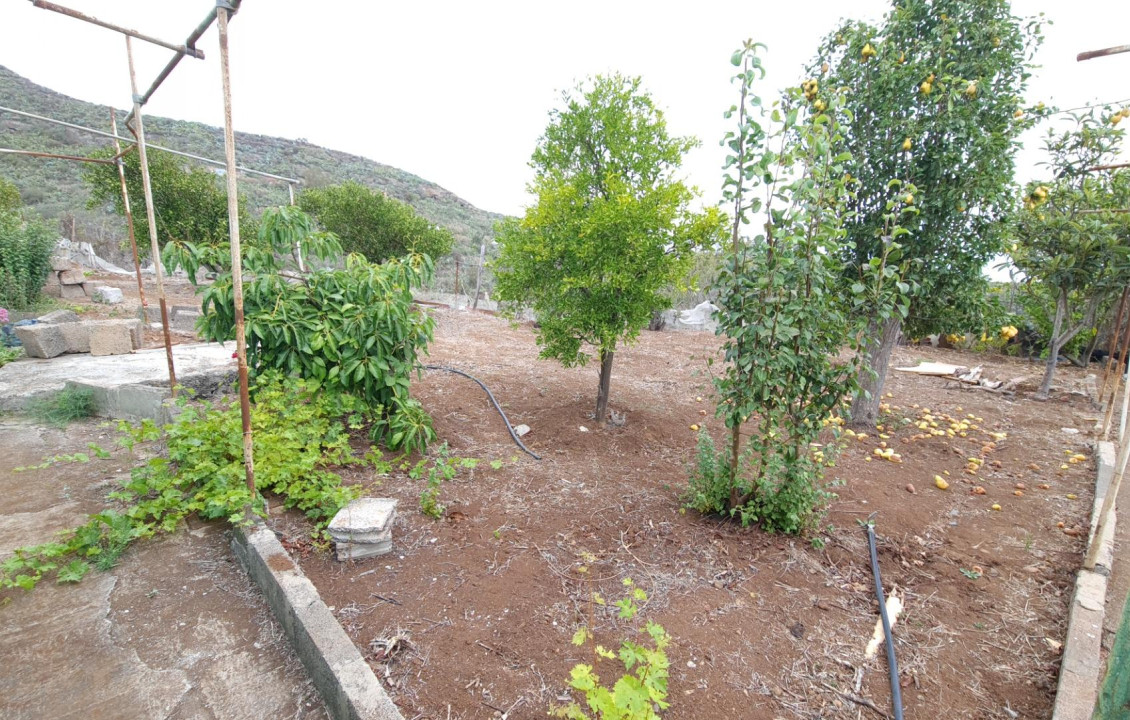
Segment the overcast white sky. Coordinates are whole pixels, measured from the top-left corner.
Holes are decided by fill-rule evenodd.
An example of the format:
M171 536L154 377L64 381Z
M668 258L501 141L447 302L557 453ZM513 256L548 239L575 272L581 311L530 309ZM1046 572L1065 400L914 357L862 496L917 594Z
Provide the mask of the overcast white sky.
M532 174L526 163L561 91L587 75L615 70L640 76L667 115L671 132L697 136L704 144L687 158L686 174L711 203L719 197L721 153L718 141L727 128L721 112L734 102L728 58L746 37L767 43L769 76L758 92L767 99L797 80L820 39L843 15L878 20L889 4L878 0L768 2L703 0L692 4L579 0L569 3L503 2L295 2L291 0L247 0L231 27L234 116L238 130L307 140L392 165L433 181L486 210L518 215L529 199L524 189ZM118 34L34 7L27 0L0 0L0 64L52 89L88 101L125 107L130 101L124 42ZM1130 54L1076 63L1079 51L1130 43L1130 0L1014 0L1014 13L1025 16L1043 12L1052 20L1028 97L1064 108L1130 98ZM222 118L215 27L199 45L209 56L204 62L187 58L147 106L147 113L220 125ZM58 0L62 4L179 44L213 6L211 0ZM135 42L141 87L147 87L171 52ZM1042 133L1027 138L1020 174L1031 175Z

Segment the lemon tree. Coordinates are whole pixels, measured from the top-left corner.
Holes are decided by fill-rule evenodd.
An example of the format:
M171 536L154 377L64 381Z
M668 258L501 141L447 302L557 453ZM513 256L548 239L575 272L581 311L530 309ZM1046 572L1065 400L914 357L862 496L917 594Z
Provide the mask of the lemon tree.
M620 343L633 341L650 320L653 311L670 306L665 289L680 282L693 262L693 248L709 244L719 235L721 213L713 208L697 214L689 207L696 193L676 176L685 153L698 144L693 138L670 136L663 115L638 79L615 74L597 77L564 94L564 108L554 110L530 161L536 176L528 188L538 201L521 218L501 223L498 228L499 257L495 263L496 295L514 311L527 306L537 315L540 356L557 360L567 367L587 364L592 351L600 357L600 371L595 416L602 424L606 419L614 354Z
M906 317L872 318L865 368L852 410L853 421L861 425L874 424L892 349L904 328L915 336L975 326L984 303L986 282L981 270L1003 247L1003 221L1011 209L1011 186L1019 134L1043 112L1042 106L1025 108L1023 96L1029 75L1029 62L1041 38L1040 21L1014 17L1007 0L896 0L880 26L850 20L824 38L809 72L827 92L847 87L845 108L851 115L844 123L840 146L853 157L844 164L853 188L847 206L845 258L849 266L860 268L882 253L884 216L889 180L898 179L918 186L913 202L920 214L910 226L915 238L903 250L910 261L911 300Z
M1082 331L1094 328L1103 308L1125 287L1128 277L1127 254L1130 249L1130 215L1119 211L1130 205L1130 173L1123 169L1087 173L1088 168L1109 163L1116 159L1124 131L1116 126L1122 111L1102 119L1092 113L1076 117L1076 127L1066 132L1050 132L1045 142L1050 178L1028 184L1014 225L1016 241L1010 252L1012 262L1025 278L1026 296L1045 305L1043 309L1052 320L1047 341L1047 364L1037 398L1048 398L1061 349Z

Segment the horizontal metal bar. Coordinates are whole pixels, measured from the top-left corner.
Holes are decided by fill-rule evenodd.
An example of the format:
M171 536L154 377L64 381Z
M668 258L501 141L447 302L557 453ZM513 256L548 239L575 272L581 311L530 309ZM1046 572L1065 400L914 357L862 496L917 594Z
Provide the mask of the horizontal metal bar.
M1130 45L1122 45L1098 50L1079 53L1077 56L1077 61L1083 61L1100 57L1130 52Z
M116 135L107 132L6 107L0 105L0 112L7 112L37 120L59 125L128 143L136 143L134 139ZM147 148L155 149L220 167L225 167L226 163L197 155L152 144L147 142ZM242 166L236 166L242 172L294 184L301 184L302 180L247 168Z
M163 82L175 68L183 57L185 53L178 51L176 55L168 62L148 89L139 100L139 104L144 106ZM215 20L217 11L214 7L206 17L193 31L186 40L184 47L195 52L195 44ZM126 120L127 126L132 118L132 110Z
M36 7L55 12L112 30L134 38L154 44L183 54L187 54L198 59L204 59L204 52L184 45L176 45L141 33L137 31L119 26L69 8L64 7L44 0L32 0L32 4Z
M1097 214L1121 214L1130 213L1130 208L1119 208L1117 209L1089 209L1079 210L1078 214L1084 215Z
M21 155L53 159L59 159L102 164L115 164L113 160L107 159L85 157L16 149L0 148L0 154L6 154Z

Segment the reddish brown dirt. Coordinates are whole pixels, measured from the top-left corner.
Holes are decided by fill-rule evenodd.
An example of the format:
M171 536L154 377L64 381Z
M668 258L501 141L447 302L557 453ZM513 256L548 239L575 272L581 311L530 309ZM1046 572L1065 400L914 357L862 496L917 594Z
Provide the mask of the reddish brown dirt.
M627 417L622 427L601 427L592 420L597 368L569 369L536 358L535 331L480 314L440 310L430 363L458 367L485 381L513 421L533 428L525 441L544 458L540 463L518 452L478 386L448 373L428 372L413 388L455 454L484 461L442 488L448 516L437 523L418 512L422 484L398 468L385 477L351 476L375 494L401 499L392 555L342 564L322 552L294 553L408 718L536 718L567 697L565 681L572 665L594 659L568 642L579 624L594 624L598 641L613 648L636 628L588 601L595 590L610 599L620 597L627 576L651 595L640 616L663 624L672 637L668 718L870 717L876 714L842 693L891 707L885 659L863 660L863 650L878 617L864 535L858 523L874 512L885 589L897 587L907 606L895 630L907 719L1049 717L1074 570L1081 562L1082 540L1056 527L1086 528L1095 473L1087 434L1094 417L1086 398L1068 391L1082 386L1082 372L1064 368L1049 403L958 388L941 379L891 373L888 424L929 409L945 430L944 415L978 425L962 437L910 440L923 431L910 424L889 433L902 463L871 459L879 434L850 443L829 475L838 485L821 537L826 547L679 510L696 438L689 425L700 422L721 440L705 358L717 353L718 339L704 333L649 333L615 357L611 407ZM900 366L924 359L983 365L988 378L1039 377L1040 367L1027 362L926 348L901 348L894 357ZM293 547L308 550L303 522L289 515L273 520ZM619 674L616 663L601 660L596 670L610 685ZM986 460L975 478L964 473L969 456ZM948 472L949 491L937 490L932 477ZM1066 463L1066 451L1087 454L1086 462ZM407 637L388 654L379 641Z

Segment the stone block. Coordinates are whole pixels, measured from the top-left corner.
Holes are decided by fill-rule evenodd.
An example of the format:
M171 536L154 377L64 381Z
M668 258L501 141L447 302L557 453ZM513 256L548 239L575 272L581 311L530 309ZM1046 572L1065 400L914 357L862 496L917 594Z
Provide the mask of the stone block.
M92 300L97 303L110 304L118 304L124 302L124 294L122 290L118 288L109 286L97 286L91 294Z
M130 354L133 350L130 328L124 324L97 323L91 328L90 343L90 355L99 356Z
M371 533L382 532L390 528L395 516L398 501L394 499L365 497L351 501L334 516L327 528L333 536L343 536L348 533Z
M61 299L68 300L79 300L84 299L87 297L82 285L63 285L59 287L59 295Z
M338 561L354 560L383 555L391 552L392 548L391 540L380 543L371 544L353 543L347 543L335 542L335 548L336 556Z
M178 311L170 321L170 325L171 329L179 332L196 333L196 322L202 315L200 312Z
M68 258L59 256L52 256L51 261L52 271L59 272L70 270L80 270L80 267L78 263Z
M20 341L29 357L48 358L55 357L65 352L67 348L60 326L53 324L34 324L36 325L18 326L13 329L16 336Z
M329 533L334 542L341 543L370 544L383 543L391 540L392 528L391 526L382 531L370 532L337 531Z
M134 350L139 349L143 346L144 338L143 333L145 325L139 320L128 318L123 319L115 319L88 321L85 322L92 330L96 327L109 326L117 326L127 328L129 332L131 343Z
M529 433L530 429L528 425L524 424L517 425L513 429L515 433L518 437L522 437Z
M71 323L75 323L79 321L78 315L71 310L65 309L60 309L48 313L37 318L39 323L50 324Z
M80 285L87 281L82 271L78 270L64 270L58 273L59 280L62 285Z
M94 281L95 282L87 281L82 284L83 291L88 297L92 297L95 291L99 288L105 287L102 282Z
M63 323L58 325L66 344L66 352L71 353L86 353L90 352L90 347L91 327L86 323L76 322L74 323Z

